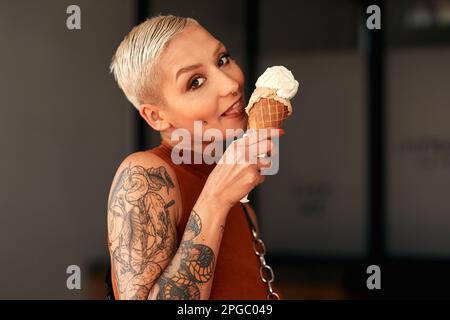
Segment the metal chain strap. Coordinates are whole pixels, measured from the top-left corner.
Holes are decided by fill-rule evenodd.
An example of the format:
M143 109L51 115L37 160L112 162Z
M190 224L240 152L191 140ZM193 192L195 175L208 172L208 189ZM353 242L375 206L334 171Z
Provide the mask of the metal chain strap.
M267 283L269 294L268 292L267 299L270 300L280 300L279 295L274 291L272 287L272 283L274 282L275 276L272 268L267 264L265 260L266 248L262 240L259 235L254 226L251 226L251 229L253 237L253 246L255 253L259 258L261 266L260 267L260 275L263 282Z

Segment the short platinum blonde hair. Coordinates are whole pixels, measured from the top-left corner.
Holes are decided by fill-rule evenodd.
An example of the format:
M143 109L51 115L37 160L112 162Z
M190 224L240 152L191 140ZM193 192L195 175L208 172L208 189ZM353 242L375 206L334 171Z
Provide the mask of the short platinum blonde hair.
M160 78L160 73L157 67L158 59L170 40L176 35L182 31L189 25L200 25L195 19L170 15L158 15L147 20L136 26L127 34L118 47L112 59L110 66L110 71L127 98L137 110L144 103L152 103L157 104L163 101L158 85Z

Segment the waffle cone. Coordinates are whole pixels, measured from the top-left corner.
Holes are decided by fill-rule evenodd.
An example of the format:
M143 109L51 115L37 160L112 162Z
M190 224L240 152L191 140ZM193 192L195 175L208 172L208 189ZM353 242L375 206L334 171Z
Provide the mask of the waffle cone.
M261 98L258 102L254 103L252 107L249 111L248 124L248 129L276 128L280 128L282 123L289 115L289 111L288 107L279 101L272 99L265 98Z

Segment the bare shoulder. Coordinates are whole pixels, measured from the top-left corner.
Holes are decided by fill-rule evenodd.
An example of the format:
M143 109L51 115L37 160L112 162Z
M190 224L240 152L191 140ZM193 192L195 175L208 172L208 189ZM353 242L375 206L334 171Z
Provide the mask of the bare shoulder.
M177 225L181 216L181 196L178 181L175 173L171 166L165 161L156 155L148 151L141 151L130 154L122 161L117 170L110 190L110 198L114 194L115 188L119 187L124 178L137 178L136 182L140 181L145 184L149 191L156 192L168 203L171 203L172 209Z
M174 173L168 164L157 156L148 152L138 152L127 156L119 166L112 182L108 200L108 242L111 258L113 275L120 299L147 299L150 289L169 263L177 248L177 235L176 230L178 215L179 190Z

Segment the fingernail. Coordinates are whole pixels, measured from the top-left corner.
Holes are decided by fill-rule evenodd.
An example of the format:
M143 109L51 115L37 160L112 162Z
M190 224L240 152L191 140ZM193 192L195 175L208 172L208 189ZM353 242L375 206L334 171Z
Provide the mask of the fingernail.
M284 135L285 133L285 131L281 128L278 129L278 134L280 137Z

